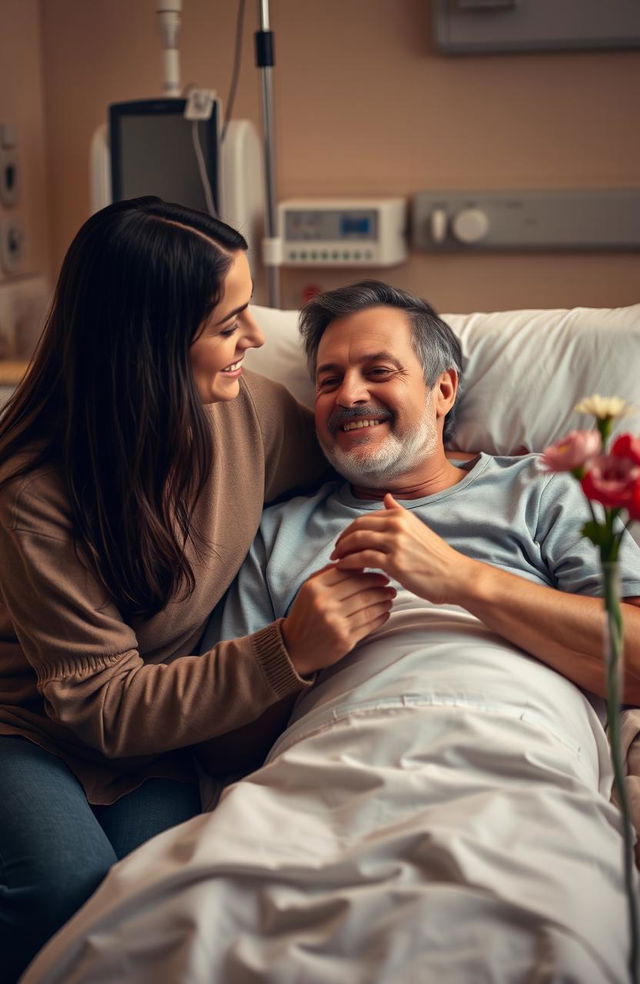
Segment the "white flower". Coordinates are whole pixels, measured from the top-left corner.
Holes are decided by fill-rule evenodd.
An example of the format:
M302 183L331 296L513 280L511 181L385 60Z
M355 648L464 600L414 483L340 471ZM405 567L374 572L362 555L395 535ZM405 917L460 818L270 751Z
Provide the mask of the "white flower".
M618 397L605 397L595 394L592 396L581 400L574 408L575 412L579 413L590 414L600 420L612 419L626 416L633 412L634 408L623 399Z

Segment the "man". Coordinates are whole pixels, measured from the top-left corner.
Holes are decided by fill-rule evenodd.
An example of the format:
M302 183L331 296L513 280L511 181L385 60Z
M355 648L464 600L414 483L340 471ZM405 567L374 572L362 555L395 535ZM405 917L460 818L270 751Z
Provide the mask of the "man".
M169 965L174 979L219 982L303 980L315 984L338 980L360 984L542 980L624 982L628 945L619 818L609 801L611 780L607 742L599 716L604 689L597 555L579 534L585 502L571 477L541 473L534 457L449 461L442 441L455 405L461 359L457 340L426 303L383 284L368 282L321 295L304 308L302 329L317 391L315 424L326 455L348 482L332 482L315 494L267 510L257 539L209 639L255 632L276 618L286 652L313 670L331 651L333 663L302 696L263 768L227 789L215 811L167 833L124 863L36 964L26 983L115 979L126 970L138 982L158 980ZM638 702L640 553L630 541L623 551L626 639L626 700ZM369 567L391 577L394 601L349 588L348 574Z
M300 586L325 561L334 565L304 585L312 604L320 605L337 571L378 568L414 595L434 604L459 604L499 636L532 655L594 695L604 696L605 680L602 659L602 618L597 553L579 533L587 510L582 493L571 476L543 474L534 456L497 460L483 454L456 466L446 455L443 442L451 431L462 361L458 340L426 303L380 282L366 282L326 293L311 301L302 312L302 328L310 369L316 381L316 431L327 458L350 483L350 489L327 485L313 498L285 504L266 512L258 542L242 574L243 590L235 592L225 611L225 636L236 617L233 600L245 595L254 576L260 581L256 612L243 600L240 621L249 620L249 631L288 613ZM625 623L625 702L640 704L640 572L637 549L629 537L622 555L634 564L623 576ZM328 645L314 623L312 638L301 640L308 621L306 609L300 605L295 617L287 616L281 627L288 651Z

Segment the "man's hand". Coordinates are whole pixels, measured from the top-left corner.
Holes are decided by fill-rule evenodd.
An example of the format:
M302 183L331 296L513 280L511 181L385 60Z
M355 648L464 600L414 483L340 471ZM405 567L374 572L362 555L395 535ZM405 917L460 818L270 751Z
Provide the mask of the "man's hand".
M400 505L390 493L384 497L384 509L363 515L351 523L339 537L331 557L341 571L368 568L378 568L396 580L406 589L420 597L437 604L448 603L460 604L465 592L465 586L473 576L477 562L459 553L411 512Z
M381 627L387 620L396 591L388 586L388 578L382 574L357 570L342 571L332 564L314 573L301 587L282 626L283 637L291 661L300 675L306 675L336 663L367 635Z
M416 595L437 604L455 604L465 608L483 622L493 632L539 659L582 688L600 696L607 692L602 652L603 613L601 598L566 592L537 583L484 562L468 558L451 547L388 493L384 498L385 508L360 517L348 526L338 538L332 557L341 571L371 567L382 570ZM628 598L624 604L625 676L623 698L626 703L640 704L640 599Z

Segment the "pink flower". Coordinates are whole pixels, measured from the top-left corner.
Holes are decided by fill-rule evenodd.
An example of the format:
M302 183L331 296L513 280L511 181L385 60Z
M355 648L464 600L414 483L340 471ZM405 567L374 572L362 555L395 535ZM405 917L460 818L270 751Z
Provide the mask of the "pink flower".
M583 490L588 499L599 502L606 507L614 508L629 507L636 497L640 488L640 467L628 458L600 455L589 462L587 470L581 480Z
M573 430L560 440L544 449L542 460L542 466L546 471L558 472L573 471L584 467L600 452L602 444L600 433L596 430Z
M637 465L640 465L640 439L629 434L625 433L618 436L611 447L610 452L614 457L628 458Z

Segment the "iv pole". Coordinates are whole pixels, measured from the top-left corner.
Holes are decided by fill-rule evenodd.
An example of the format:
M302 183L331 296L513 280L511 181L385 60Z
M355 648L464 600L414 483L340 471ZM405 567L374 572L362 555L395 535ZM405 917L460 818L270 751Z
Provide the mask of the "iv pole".
M258 0L260 28L255 34L256 66L261 70L263 130L264 145L266 202L265 213L265 235L263 241L263 260L267 275L268 306L276 308L280 307L280 285L279 268L281 261L281 243L277 233L276 195L275 188L275 152L272 77L272 69L275 63L273 34L269 26L269 0Z
M267 293L269 307L280 308L280 279L279 270L282 260L281 241L277 234L276 181L272 69L275 63L273 33L270 29L269 10L269 0L258 0L260 30L255 32L255 49L256 65L261 73L262 96L263 138L265 174L265 212L264 235L262 243L262 257L267 277ZM178 38L181 24L182 0L156 0L156 7L163 48L165 81L164 85L165 95L180 96Z

